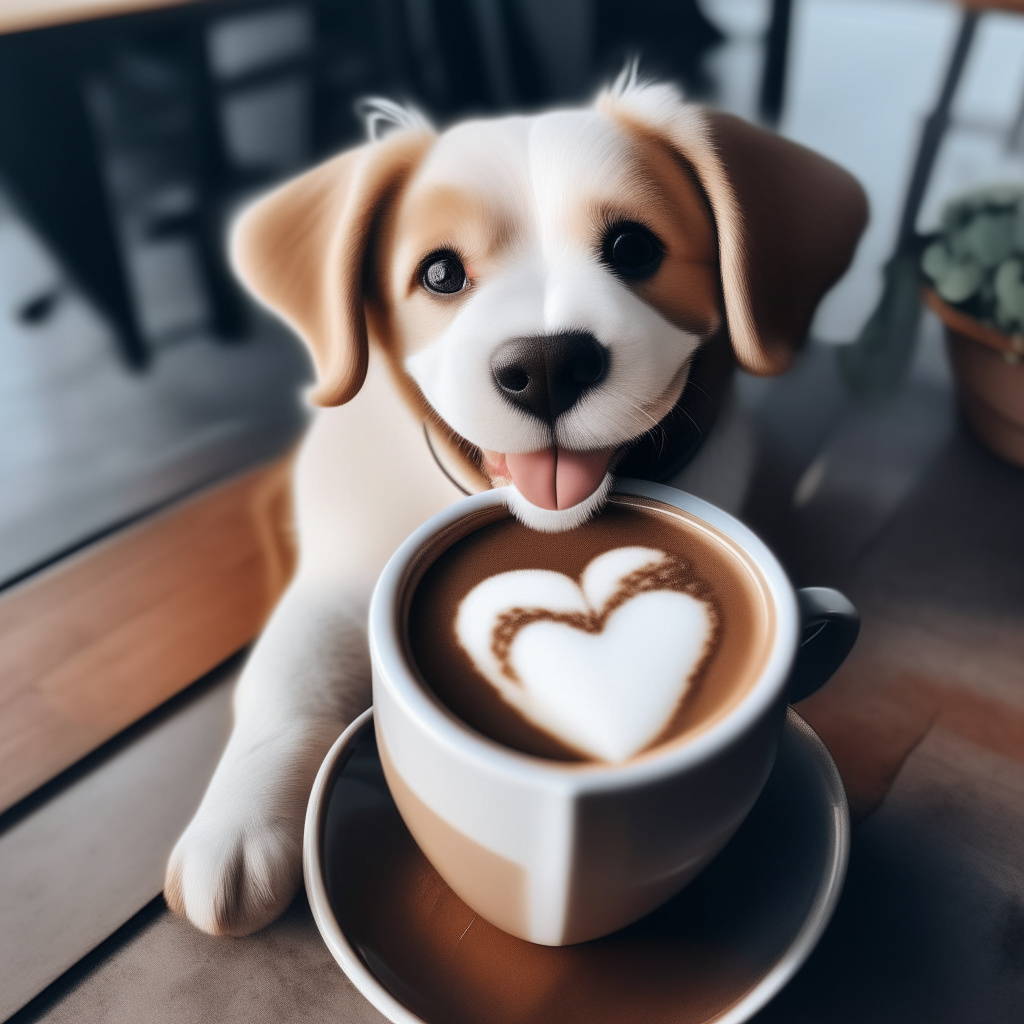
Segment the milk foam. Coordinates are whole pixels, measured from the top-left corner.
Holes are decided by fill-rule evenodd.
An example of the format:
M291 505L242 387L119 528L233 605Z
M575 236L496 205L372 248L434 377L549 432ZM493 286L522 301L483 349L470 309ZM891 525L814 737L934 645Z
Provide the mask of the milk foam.
M655 570L669 557L663 551L642 547L621 547L604 553L588 563L579 584L564 574L549 570L518 570L490 576L468 593L459 606L455 624L456 636L479 672L524 717L559 740L598 759L613 762L629 758L651 743L666 728L705 654L714 630L714 612L708 603L680 590L642 588L634 593L628 586L648 569Z

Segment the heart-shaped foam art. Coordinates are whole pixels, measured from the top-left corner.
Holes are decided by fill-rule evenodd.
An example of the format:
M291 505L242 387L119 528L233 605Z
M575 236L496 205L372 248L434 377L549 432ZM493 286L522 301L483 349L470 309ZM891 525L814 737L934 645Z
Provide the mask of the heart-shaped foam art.
M627 759L648 746L668 725L707 651L718 622L712 605L694 592L694 582L684 563L665 552L643 547L623 547L606 552L588 563L579 584L564 574L548 570L520 570L493 575L476 586L461 602L455 624L457 637L482 676L530 722L579 751L610 763Z

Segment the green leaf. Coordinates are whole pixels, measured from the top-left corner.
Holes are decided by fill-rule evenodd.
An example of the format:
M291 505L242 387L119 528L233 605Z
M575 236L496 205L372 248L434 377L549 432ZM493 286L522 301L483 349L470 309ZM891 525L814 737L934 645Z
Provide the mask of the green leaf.
M1022 199L1017 206L1013 230L1013 247L1016 252L1024 254L1024 199Z
M1024 322L1024 261L1017 259L1008 259L999 266L994 279L994 287L996 299L996 317L1000 324L1011 321Z
M979 214L966 228L964 233L969 255L984 269L994 268L1009 256L1012 251L1014 220L1011 210Z
M970 262L959 262L950 265L942 276L936 282L936 289L942 298L951 303L960 303L965 301L975 294L981 283L983 275L982 269L978 264Z
M921 265L923 270L933 282L941 278L950 266L952 259L950 252L942 241L936 241L926 248L922 257Z

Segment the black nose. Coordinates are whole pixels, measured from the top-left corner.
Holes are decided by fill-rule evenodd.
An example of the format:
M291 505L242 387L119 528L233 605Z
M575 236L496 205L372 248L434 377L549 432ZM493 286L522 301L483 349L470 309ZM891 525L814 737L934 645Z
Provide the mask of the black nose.
M607 375L609 364L609 353L591 334L584 332L570 332L561 334L510 339L499 348L492 359L492 373L499 391L507 401L548 423L553 423L557 417L574 406L583 393L599 384Z

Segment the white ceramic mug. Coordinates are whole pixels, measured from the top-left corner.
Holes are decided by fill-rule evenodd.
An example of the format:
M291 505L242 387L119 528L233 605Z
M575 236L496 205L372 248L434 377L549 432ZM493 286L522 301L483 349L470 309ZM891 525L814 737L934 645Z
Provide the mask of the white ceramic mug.
M635 921L684 887L727 843L752 808L770 772L793 683L803 697L827 679L852 647L858 627L857 612L841 594L820 587L795 593L780 565L764 544L738 520L705 501L663 485L619 479L615 491L663 503L706 522L740 547L762 575L774 609L774 634L760 675L737 706L689 741L665 746L622 764L553 762L524 754L487 739L454 716L424 687L409 659L406 623L411 593L440 543L465 531L465 520L483 520L505 501L501 489L466 498L425 523L394 554L377 583L370 608L369 625L377 744L390 790L407 827L439 874L472 909L503 930L538 944L559 945L597 938Z

